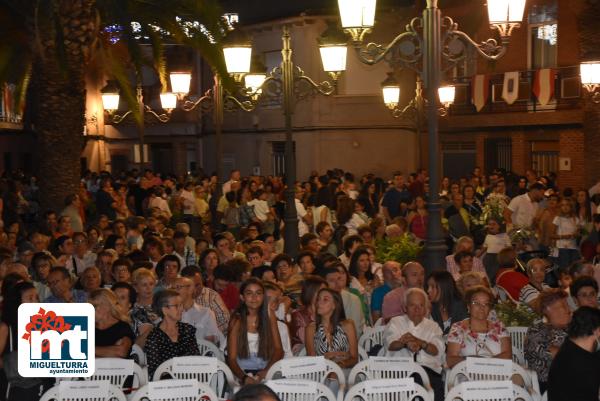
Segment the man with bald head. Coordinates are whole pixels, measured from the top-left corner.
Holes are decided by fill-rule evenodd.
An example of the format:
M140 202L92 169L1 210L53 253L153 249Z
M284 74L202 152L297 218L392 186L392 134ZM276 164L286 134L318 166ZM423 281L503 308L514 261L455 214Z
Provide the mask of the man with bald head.
M384 335L384 344L390 356L409 357L425 369L429 377L434 393L436 401L443 401L443 386L441 376L443 364L445 346L441 329L436 322L426 317L430 311L430 305L428 296L422 288L414 287L406 290L405 296L406 314L392 318L386 328Z
M422 265L415 261L409 261L402 268L402 273L403 285L392 290L384 296L382 306L382 316L386 321L393 317L402 315L406 313L404 299L406 290L412 288L423 288L425 279L425 271Z
M384 284L378 287L373 291L371 301L371 310L373 322L376 322L382 315L382 308L384 297L391 291L402 286L402 271L400 263L393 261L386 261L384 264L382 269Z

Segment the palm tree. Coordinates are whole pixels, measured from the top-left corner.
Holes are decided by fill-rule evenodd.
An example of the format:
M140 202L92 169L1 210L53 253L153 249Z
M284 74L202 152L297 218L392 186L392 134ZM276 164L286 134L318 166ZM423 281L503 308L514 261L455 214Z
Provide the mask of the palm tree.
M16 82L27 96L25 115L29 125L37 137L41 208L61 209L66 195L77 192L80 175L80 157L84 143L82 133L85 119L86 79L112 76L120 82L124 98L133 105L135 101L128 78L128 71L134 70L140 77L142 65L154 65L164 83L165 71L163 48L165 42L178 43L197 49L202 55L222 76L227 77L219 46L226 31L216 0L0 0L0 76L0 82ZM142 45L150 45L153 57L146 57Z

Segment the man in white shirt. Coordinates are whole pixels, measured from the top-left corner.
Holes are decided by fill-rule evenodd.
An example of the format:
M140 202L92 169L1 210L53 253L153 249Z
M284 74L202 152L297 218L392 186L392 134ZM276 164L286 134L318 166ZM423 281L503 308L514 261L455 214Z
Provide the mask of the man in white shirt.
M230 173L230 179L222 185L222 193L223 195L231 191L231 184L235 182L239 182L241 178L241 174L239 170L232 170Z
M527 193L525 194L514 197L509 204L503 211L504 218L506 222L508 232L512 227L519 228L527 228L532 227L538 210L538 203L543 199L545 188L541 183L535 183L530 186Z
M295 195L295 203L298 221L298 229L300 237L309 232L309 228L308 223L312 218L308 213L306 209L302 203L300 199L303 197L304 191L302 188L296 188Z
M254 207L254 212L257 219L264 225L270 217L271 213L269 206L266 200L267 195L261 190L257 190L253 195L253 199L246 204Z
M196 329L196 338L198 341L203 340L209 341L214 343L218 343L219 337L219 330L217 326L215 315L210 309L199 305L195 303L193 298L195 286L193 281L187 277L181 277L176 279L175 284L175 288L179 293L182 299L183 309L182 322L193 325Z
M386 355L414 358L415 362L424 367L430 379L436 400L443 399L443 387L441 377L445 347L442 330L437 323L425 317L429 314L430 303L427 294L420 288L411 288L405 293L406 315L398 316L391 319L384 333L384 344L387 351Z
M180 197L182 201L182 207L184 215L193 216L197 216L198 214L196 210L196 204L194 192L194 183L190 181L185 183L183 188L180 193Z

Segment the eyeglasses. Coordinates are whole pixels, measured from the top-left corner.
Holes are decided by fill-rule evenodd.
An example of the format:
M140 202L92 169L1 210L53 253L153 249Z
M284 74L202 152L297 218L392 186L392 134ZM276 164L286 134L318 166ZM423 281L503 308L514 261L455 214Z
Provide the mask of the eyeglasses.
M170 308L183 309L183 304L169 304L165 305L165 307Z
M490 303L481 303L476 301L472 301L470 304L473 306L475 306L483 308L491 308L492 306L492 304Z
M86 243L86 240L75 240L74 239L73 244L78 245L85 243Z
M191 285L175 285L174 288L178 290L184 288L190 288L193 286Z

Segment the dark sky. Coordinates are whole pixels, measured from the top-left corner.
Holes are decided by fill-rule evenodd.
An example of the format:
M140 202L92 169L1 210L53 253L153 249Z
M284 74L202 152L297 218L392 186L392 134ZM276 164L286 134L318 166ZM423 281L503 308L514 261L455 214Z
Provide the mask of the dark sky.
M338 14L337 0L219 0L225 12L234 12L239 14L241 24L250 24L268 21L284 17L299 16L302 12L309 15ZM415 0L378 0L377 5L382 7L405 6L414 4Z

